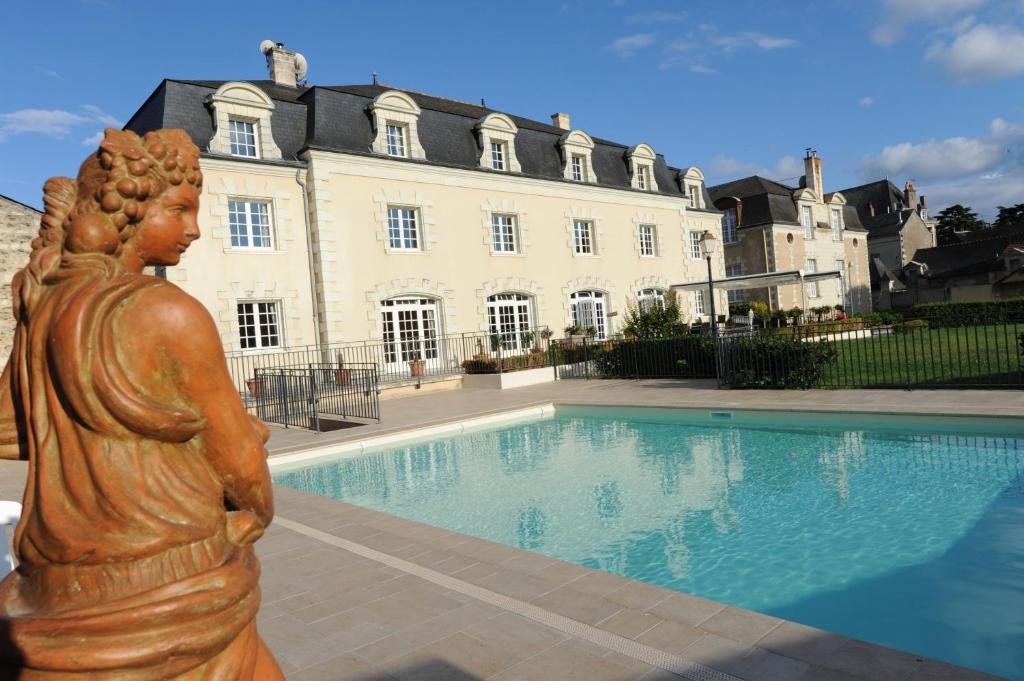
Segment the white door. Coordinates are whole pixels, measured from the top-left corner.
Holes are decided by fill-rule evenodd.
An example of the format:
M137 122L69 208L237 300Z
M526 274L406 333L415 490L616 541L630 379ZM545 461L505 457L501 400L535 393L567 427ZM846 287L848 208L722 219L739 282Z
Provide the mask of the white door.
M428 298L412 297L404 297L385 300L381 303L384 349L384 364L395 365L423 359L429 364L436 363L439 357L438 340L438 308L437 301Z

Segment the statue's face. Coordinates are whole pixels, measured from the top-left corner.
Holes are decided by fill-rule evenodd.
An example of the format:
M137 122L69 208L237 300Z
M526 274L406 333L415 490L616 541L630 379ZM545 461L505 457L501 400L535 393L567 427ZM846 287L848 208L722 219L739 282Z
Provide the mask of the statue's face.
M195 187L184 183L169 188L157 199L151 202L132 239L133 251L148 265L175 265L179 262L181 255L200 234L197 222L199 195Z

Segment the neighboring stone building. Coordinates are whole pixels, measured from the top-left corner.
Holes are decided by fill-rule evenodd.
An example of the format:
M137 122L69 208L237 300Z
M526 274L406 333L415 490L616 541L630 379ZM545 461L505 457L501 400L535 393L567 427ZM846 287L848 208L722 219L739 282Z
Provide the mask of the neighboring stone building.
M724 212L723 223L725 266L729 276L800 270L806 272L840 271L844 276L833 281L769 287L729 295L733 302L742 299L764 301L774 310L798 307L805 308L841 304L852 312L871 309L866 232L855 210L840 192L825 193L823 187L822 160L810 151L805 159L805 175L797 188L757 176L745 178L708 188L713 204Z
M0 274L3 294L0 303L0 351L2 358L0 365L5 364L10 354L15 324L12 314L11 295L11 282L15 273L27 264L32 241L38 234L42 213L36 209L4 196L0 194Z
M880 180L840 191L848 203L856 208L861 222L868 231L868 246L872 295L874 310L886 310L894 307L894 296L899 297L902 290L901 280L904 269L918 250L936 246L935 223L928 217L926 196L918 197L912 182L907 181L902 192L888 180Z
M382 85L296 86L296 75L305 60L279 45L268 51L271 81L163 81L125 126L139 133L162 127L183 127L201 148L204 179L200 223L203 236L166 275L211 309L227 350L255 350L315 343L379 339L394 345L397 362L404 343L427 349L435 335L479 331L515 332L545 325L559 335L574 321L605 336L620 331L627 305L639 297L663 296L671 284L707 278L698 240L706 229L720 237L721 214L711 206L699 169L672 167L648 145L608 142L571 127L568 114L557 114L546 124L480 106ZM707 318L707 302L701 294L688 294L685 304L691 319ZM725 275L719 255L716 277Z

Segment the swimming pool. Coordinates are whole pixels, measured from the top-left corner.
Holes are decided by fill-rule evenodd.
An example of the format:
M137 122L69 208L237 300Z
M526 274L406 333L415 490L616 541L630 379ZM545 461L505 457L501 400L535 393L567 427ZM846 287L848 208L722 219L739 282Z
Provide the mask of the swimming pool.
M1024 679L1024 425L1015 420L625 408L559 407L552 417L384 449L274 473L274 482L546 555L992 673Z

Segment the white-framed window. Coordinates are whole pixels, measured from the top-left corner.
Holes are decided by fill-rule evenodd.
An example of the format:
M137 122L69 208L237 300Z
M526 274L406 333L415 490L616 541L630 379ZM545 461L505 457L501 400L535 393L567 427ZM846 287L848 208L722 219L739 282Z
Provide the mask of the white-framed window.
M637 291L636 296L640 310L646 310L665 307L665 293L662 289L656 288L647 288Z
M571 158L571 177L573 181L583 182L586 181L586 159L581 155L573 154Z
M434 299L417 296L402 296L381 301L380 308L382 321L384 362L388 364L418 360L437 360L439 355L438 348L438 303Z
M807 205L803 205L801 208L801 223L804 229L804 236L806 239L810 239L814 238L814 226L812 216L812 211L811 207Z
M697 231L689 231L689 243L690 258L700 260L703 256L702 249L702 244L703 232Z
M808 282L808 296L812 298L819 298L819 289L817 281ZM809 257L806 261L806 273L817 273L817 260Z
M639 227L639 249L641 257L655 257L657 254L657 229L656 225L646 224L641 224Z
M648 190L650 183L649 176L650 178L650 170L648 166L644 165L639 165L637 169L638 174L637 178L638 188L644 191Z
M228 123L229 129L229 135L230 151L231 155L236 156L254 158L258 157L257 146L257 136L256 125L254 122L237 119L229 119Z
M499 142L493 141L490 143L491 153L491 168L494 170L502 171L506 170L506 142Z
M742 263L735 263L733 264L726 264L725 271L727 277L732 277L741 276L743 273L743 267ZM728 303L736 303L743 302L745 298L743 290L728 290Z
M487 300L488 323L489 331L503 352L523 353L533 347L535 339L532 334L532 306L529 296L519 293L503 293L490 296Z
M699 186L690 183L687 187L687 192L688 206L691 208L700 208L699 190Z
M421 242L418 224L418 212L415 208L401 207L388 207L388 234L389 246L390 250L413 251L419 251Z
M502 214L493 214L491 218L492 238L492 244L493 252L509 254L517 252L517 245L518 241L516 231L515 216Z
M231 248L273 249L273 236L269 203L265 201L237 199L229 199L228 206L230 240Z
M725 209L722 219L723 237L724 244L732 244L738 242L737 225L737 211L736 207L730 207Z
M399 157L407 157L406 130L406 126L389 122L386 126L386 146L388 155Z
M840 273L840 277L836 280L837 294L844 305L846 305L845 294L845 287L846 269L845 260L841 258L837 258L835 261L835 269Z
M842 219L841 210L837 208L832 208L830 211L830 225L832 233L832 237L834 241L842 241Z
M244 350L251 350L281 347L280 314L277 302L271 301L247 301L237 303L237 313L240 347Z
M607 337L607 317L606 296L602 291L585 290L573 293L570 297L573 324L585 332L589 329L595 329L597 338L603 339Z
M593 255L595 251L593 222L585 220L574 220L573 225L573 229L575 253L581 255Z
M699 289L694 292L694 307L696 315L702 315L706 314L705 290Z

